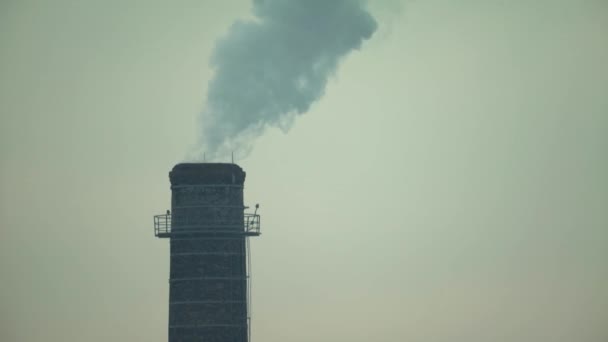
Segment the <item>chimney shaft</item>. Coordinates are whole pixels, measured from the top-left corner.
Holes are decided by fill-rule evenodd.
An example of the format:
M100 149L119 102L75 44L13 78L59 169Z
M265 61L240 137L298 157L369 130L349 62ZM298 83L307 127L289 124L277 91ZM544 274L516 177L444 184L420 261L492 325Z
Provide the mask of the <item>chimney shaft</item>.
M259 235L259 215L244 215L243 192L245 173L238 165L213 163L177 164L170 173L172 196L170 215L158 215L155 219L157 237L170 237L169 342L192 342L196 341L219 342L245 342L249 341L247 237Z

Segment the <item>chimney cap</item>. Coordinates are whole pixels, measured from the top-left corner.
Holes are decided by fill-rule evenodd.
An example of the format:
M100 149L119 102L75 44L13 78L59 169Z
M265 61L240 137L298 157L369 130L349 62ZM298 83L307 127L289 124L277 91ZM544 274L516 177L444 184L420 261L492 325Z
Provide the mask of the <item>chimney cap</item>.
M239 165L230 163L181 163L174 166L169 175L170 180L172 185L183 185L214 184L230 184L243 185L245 178L245 173Z

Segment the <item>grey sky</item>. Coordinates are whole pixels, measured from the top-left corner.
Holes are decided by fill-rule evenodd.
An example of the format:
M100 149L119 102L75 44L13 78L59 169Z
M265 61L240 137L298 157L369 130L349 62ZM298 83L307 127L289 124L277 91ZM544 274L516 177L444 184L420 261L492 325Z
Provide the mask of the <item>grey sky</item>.
M380 26L374 37L343 61L322 98L284 134L278 129L267 130L241 165L247 173L245 201L261 204L263 236L253 241L253 341L434 341L603 342L608 339L608 153L608 67L608 4L603 1L538 1L530 2L418 1L405 3L373 1L372 10ZM168 209L170 196L167 173L196 141L196 122L212 74L207 64L214 44L235 19L249 15L248 1L49 1L0 1L0 211L2 234L0 240L0 341L165 341L167 329L168 243L153 239L152 215Z

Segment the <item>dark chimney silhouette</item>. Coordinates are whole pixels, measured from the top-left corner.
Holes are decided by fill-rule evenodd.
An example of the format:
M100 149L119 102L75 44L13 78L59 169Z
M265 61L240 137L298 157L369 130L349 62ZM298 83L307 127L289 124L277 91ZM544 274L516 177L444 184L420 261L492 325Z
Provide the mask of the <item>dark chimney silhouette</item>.
M250 337L249 292L249 281L250 263L248 237L260 235L260 216L256 213L244 214L243 190L245 173L237 164L211 163L184 163L176 165L169 174L172 193L171 210L164 215L155 215L155 235L160 238L169 238L170 244L169 342L248 342Z

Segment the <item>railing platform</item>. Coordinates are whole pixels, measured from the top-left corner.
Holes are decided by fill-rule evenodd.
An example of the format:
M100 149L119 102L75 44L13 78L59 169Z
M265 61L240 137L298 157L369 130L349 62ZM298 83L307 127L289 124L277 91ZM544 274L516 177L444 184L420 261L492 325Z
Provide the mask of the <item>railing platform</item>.
M172 230L172 223L171 214L155 215L154 218L154 232L156 237L161 238L168 238L180 236L203 235L225 235L248 236L260 236L260 215L256 214L246 214L244 216L244 221L243 225L202 225L196 226L194 225L182 226L178 229Z

